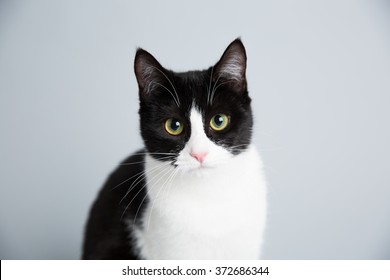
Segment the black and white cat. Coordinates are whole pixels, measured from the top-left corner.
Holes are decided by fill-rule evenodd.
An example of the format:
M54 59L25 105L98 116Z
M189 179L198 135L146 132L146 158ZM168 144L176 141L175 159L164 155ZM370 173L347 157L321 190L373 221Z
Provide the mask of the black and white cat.
M86 229L83 252L83 259L259 259L266 218L266 189L261 160L255 148L251 143L253 120L246 80L246 51L241 41L237 38L227 48L219 61L207 70L178 73L163 68L151 54L141 49L137 50L134 67L139 87L140 111L140 127L145 148L129 157L111 174L92 207Z

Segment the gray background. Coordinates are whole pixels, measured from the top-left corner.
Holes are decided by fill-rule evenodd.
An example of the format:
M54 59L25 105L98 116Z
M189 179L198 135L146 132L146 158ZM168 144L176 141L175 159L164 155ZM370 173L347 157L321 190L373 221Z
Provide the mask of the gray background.
M138 132L137 89L132 67L136 47L141 46L155 55L163 65L174 70L203 69L216 62L230 41L240 36L246 46L249 60L247 74L256 118L255 141L262 151L269 183L269 216L264 255L268 259L390 259L390 135L389 131L390 79L390 4L384 1L101 1L94 0L84 1L20 1L0 1L0 259L79 259L83 228L90 205L109 172L127 155L142 145Z

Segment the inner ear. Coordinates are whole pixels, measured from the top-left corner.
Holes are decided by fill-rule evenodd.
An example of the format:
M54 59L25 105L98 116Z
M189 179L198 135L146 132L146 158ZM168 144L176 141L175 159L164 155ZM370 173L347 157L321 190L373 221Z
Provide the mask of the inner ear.
M214 83L224 83L228 84L236 91L241 92L246 90L246 62L247 60L245 48L240 39L236 39L229 45L218 62L214 67L213 72L213 79Z
M135 58L134 65L134 69L138 84L139 88L140 95L149 95L162 81L164 74L165 70L155 58L151 54L146 51L142 49L138 49Z

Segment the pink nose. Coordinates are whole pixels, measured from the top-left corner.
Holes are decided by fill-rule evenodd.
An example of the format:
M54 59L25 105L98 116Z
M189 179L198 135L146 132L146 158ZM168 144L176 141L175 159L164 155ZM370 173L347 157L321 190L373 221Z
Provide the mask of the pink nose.
M203 152L199 153L191 153L190 155L200 162L200 163L204 163L203 162L205 158L208 154L208 152Z

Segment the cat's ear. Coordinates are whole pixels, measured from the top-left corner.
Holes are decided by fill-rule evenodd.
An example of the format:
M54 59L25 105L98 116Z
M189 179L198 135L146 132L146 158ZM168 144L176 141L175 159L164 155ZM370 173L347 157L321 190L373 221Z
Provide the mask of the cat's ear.
M139 48L136 53L134 63L134 69L138 84L140 93L142 95L149 95L154 88L157 87L165 70L155 58L149 53L143 49Z
M213 69L213 81L218 84L223 83L228 83L235 91L240 92L246 91L247 86L246 79L246 62L247 60L245 48L243 44L239 38L236 38L227 48L218 62Z

